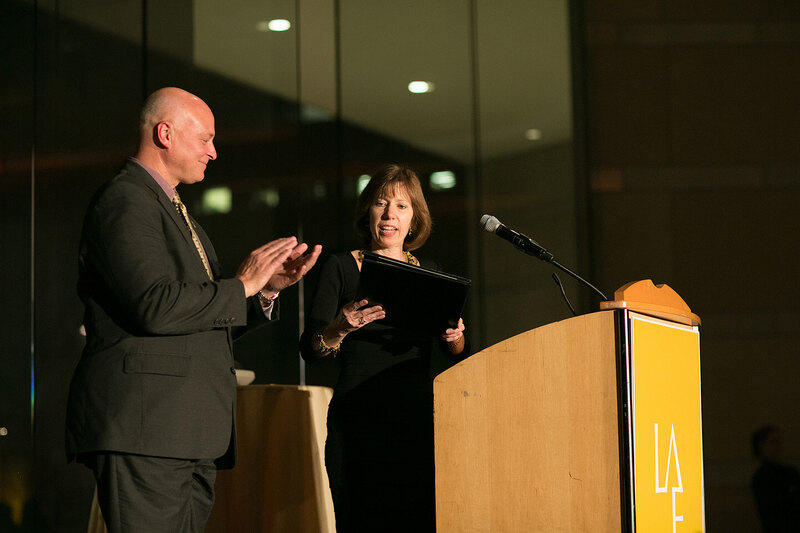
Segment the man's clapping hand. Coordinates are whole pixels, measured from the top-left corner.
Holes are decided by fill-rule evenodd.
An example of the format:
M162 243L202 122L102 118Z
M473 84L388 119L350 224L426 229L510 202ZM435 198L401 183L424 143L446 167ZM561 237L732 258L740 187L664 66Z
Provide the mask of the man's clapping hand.
M315 245L308 255L303 255L308 248L308 244L302 243L298 244L296 237L286 237L269 242L251 252L238 268L236 276L244 285L245 295L249 297L254 295L263 289L269 292L278 292L292 285L301 279L309 269L313 267L322 250L321 245Z

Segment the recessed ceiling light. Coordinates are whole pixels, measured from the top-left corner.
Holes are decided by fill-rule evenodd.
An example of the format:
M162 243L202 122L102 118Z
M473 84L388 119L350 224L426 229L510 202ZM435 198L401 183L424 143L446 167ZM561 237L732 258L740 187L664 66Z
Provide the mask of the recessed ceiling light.
M429 93L434 90L434 85L432 82L422 81L413 81L408 84L408 88L409 92L416 94Z
M273 31L276 32L281 32L289 30L291 27L291 22L285 19L273 19L268 21L261 21L256 24L256 29L261 32Z
M534 141L539 140L542 138L542 134L541 130L537 129L529 129L525 131L525 136L527 140Z

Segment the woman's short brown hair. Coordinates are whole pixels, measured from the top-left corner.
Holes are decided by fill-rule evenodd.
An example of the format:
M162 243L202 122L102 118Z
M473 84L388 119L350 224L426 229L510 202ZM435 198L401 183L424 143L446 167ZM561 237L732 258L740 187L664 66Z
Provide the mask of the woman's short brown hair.
M409 233L406 237L403 246L404 250L414 250L420 248L426 241L430 234L432 227L432 219L418 177L414 171L405 167L395 164L388 164L381 167L372 175L370 180L359 196L356 208L355 226L363 245L368 249L372 243L372 235L370 229L370 209L377 199L389 191L393 191L401 185L411 201L413 212Z

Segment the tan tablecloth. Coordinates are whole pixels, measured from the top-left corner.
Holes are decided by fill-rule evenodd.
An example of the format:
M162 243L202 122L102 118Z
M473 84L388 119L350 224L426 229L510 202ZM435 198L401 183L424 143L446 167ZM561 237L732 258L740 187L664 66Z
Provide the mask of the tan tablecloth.
M274 532L335 533L333 508L324 461L327 409L333 391L325 387L269 385L250 385L238 388L237 421L238 461L235 469L219 472L215 486L216 501L206 528L206 533L243 532ZM104 533L105 529L95 497L89 523L89 533Z

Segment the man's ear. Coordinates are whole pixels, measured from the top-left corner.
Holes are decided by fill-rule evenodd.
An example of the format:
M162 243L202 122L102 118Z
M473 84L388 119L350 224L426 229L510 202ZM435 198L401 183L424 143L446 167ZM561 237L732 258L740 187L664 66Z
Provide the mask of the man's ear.
M170 148L173 132L173 128L170 122L163 121L156 124L153 131L153 140L155 145L162 148Z

